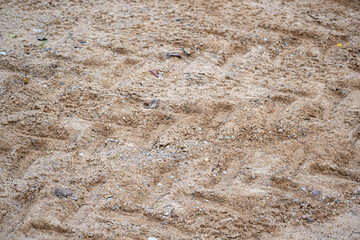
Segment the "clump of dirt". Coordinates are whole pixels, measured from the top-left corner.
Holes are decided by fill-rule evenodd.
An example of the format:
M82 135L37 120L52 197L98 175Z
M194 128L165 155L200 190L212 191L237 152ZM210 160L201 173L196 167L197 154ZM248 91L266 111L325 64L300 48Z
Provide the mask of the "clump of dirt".
M209 1L201 0L179 1L80 1L28 1L5 0L0 3L0 70L0 177L0 239L146 239L150 237L161 239L281 239L356 239L360 238L360 161L360 4L359 0L305 1Z

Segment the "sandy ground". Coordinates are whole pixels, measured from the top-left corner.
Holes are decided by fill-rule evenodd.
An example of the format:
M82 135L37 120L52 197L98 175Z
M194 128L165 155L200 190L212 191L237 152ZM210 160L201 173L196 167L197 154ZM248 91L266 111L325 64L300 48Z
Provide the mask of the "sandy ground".
M151 237L169 239L360 239L360 0L355 0L273 0L208 0L120 1L76 0L0 0L0 239L146 239Z

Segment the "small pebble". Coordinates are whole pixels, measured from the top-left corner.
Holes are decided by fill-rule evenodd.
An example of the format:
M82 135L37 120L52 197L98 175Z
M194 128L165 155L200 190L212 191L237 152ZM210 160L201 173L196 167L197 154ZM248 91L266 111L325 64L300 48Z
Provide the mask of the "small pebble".
M1 50L0 55L4 55L5 57L6 53L7 52L2 51Z
M150 237L146 240L158 240L158 238L154 237Z
M165 57L167 59L173 57L178 58L182 58L182 57L180 53L171 52L173 53L167 53Z
M316 190L314 190L313 192L312 190L312 195L315 196L321 195L320 194L320 192Z
M55 189L54 194L56 196L60 198L68 197L69 196L73 195L73 192L71 190L67 189Z
M158 186L162 186L163 184L162 183L158 183Z
M160 100L154 99L150 101L145 103L144 106L146 109L153 109L158 107L159 101Z

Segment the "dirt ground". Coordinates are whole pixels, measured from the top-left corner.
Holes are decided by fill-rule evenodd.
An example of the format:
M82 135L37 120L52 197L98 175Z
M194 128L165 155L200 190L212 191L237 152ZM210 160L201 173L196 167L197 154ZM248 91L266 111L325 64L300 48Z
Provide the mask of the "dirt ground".
M360 239L360 0L355 0L179 0L148 1L136 0L103 1L95 0L0 0L0 239L146 239L153 237L160 239Z

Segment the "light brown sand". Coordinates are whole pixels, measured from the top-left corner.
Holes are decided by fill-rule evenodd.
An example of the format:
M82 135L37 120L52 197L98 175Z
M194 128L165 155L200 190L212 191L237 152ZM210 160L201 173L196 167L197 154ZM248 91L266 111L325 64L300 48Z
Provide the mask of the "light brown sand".
M205 0L123 1L75 0L0 0L0 230L0 239L146 239L151 236L164 239L360 239L360 234L360 56L360 0L342 0L275 1ZM63 198L57 189L70 189L74 194ZM181 54L181 59L175 56L165 57L167 53ZM46 35L47 42L38 41ZM22 83L26 75L29 83Z

